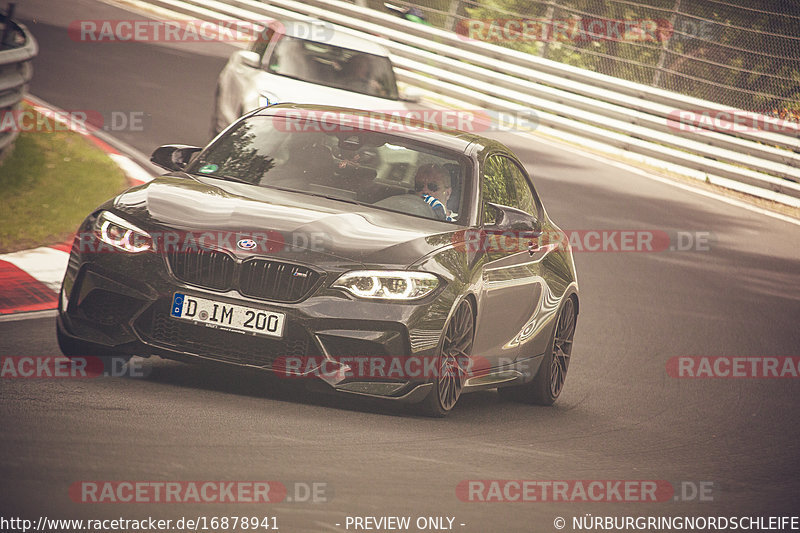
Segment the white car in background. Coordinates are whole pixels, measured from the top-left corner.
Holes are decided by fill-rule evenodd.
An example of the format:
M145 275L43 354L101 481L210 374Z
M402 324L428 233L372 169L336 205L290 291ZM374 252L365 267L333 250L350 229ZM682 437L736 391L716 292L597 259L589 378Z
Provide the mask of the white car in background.
M387 49L371 41L334 28L328 24L320 22L293 22L284 24L275 22L265 29L263 37L254 42L249 50L243 50L233 53L218 78L211 131L214 136L244 114L256 108L279 103L293 103L337 106L387 112L408 110L408 104L419 101L419 96L410 92L400 95Z

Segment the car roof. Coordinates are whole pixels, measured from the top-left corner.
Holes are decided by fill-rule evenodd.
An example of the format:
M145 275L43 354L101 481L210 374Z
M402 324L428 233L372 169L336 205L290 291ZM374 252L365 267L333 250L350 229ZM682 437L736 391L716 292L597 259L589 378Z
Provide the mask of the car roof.
M325 44L385 57L389 56L388 51L382 46L369 40L349 32L342 28L337 28L331 24L320 20L310 21L292 21L280 22L279 33L292 37L298 38L313 42Z
M400 116L402 123L390 113L372 111L342 107L304 104L285 103L259 109L255 114L265 116L286 116L290 118L317 120L370 131L377 131L459 152L466 153L471 144L475 144L510 152L503 144L483 136L408 118L408 114ZM368 120L357 120L354 124L353 117L368 117ZM423 110L436 113L438 110ZM398 113L412 113L406 110Z

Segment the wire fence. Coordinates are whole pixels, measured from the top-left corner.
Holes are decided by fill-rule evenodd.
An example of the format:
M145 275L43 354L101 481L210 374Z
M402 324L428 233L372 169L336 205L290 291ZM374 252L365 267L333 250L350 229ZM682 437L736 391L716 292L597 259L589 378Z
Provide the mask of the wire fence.
M414 8L433 26L459 33L465 39L482 40L597 72L737 108L800 122L800 0L416 0L391 0L388 4L407 9ZM387 6L381 0L352 0L372 8L387 11Z

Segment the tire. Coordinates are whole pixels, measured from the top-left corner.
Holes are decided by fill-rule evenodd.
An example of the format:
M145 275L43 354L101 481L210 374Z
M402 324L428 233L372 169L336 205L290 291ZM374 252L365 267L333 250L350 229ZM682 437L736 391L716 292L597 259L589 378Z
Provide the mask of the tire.
M433 381L434 386L429 394L418 406L421 413L427 416L436 417L444 417L453 409L461 394L468 370L469 359L474 339L474 310L468 300L463 300L458 306L448 323L439 350L439 360L437 366L437 374Z
M499 388L498 391L501 397L528 404L550 406L557 400L563 388L570 359L577 317L575 299L571 296L565 300L558 317L550 347L540 366L534 379L530 382L522 385Z

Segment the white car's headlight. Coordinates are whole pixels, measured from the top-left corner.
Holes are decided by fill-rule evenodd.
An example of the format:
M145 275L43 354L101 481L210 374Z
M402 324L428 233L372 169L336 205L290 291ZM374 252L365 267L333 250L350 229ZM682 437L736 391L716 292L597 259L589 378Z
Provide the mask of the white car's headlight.
M94 225L95 232L101 241L117 249L132 253L137 253L146 251L152 249L153 245L152 237L148 233L120 217L108 211L102 211L98 217Z
M402 300L415 300L423 298L435 290L439 284L439 279L434 275L426 272L390 271L370 270L372 271L352 271L344 274L337 279L333 287L342 288L358 298L373 299Z
M258 101L258 106L261 107L272 105L279 103L277 96L269 92L263 91L259 94Z

